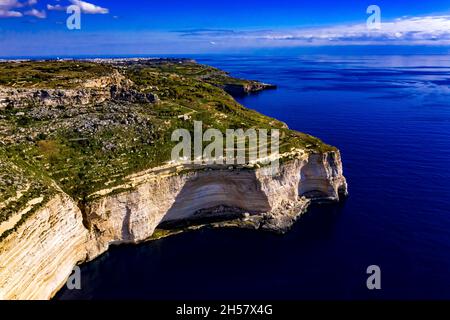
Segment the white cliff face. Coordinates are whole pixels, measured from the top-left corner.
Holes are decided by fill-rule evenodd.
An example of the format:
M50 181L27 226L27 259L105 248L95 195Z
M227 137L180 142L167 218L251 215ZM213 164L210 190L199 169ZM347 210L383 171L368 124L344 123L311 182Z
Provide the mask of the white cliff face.
M223 206L223 214L227 215L230 211L239 211L253 215L264 215L271 218L278 218L284 214L290 217L287 221L280 222L281 226L273 223L271 229L287 229L295 220L299 212L304 211L310 201L300 198L305 195L314 199L323 199L336 201L347 193L347 186L342 171L341 159L337 151L324 154L315 154L283 163L280 167L279 173L273 176L265 173L266 168L251 170L200 170L186 174L159 177L149 176L148 180L141 176L141 184L131 191L101 198L88 205L85 210L85 216L92 238L88 253L91 259L108 249L109 244L124 243L135 243L143 241L150 237L157 226L161 223L170 223L208 216L208 209L217 216L221 214L216 208Z
M71 273L74 266L86 258L85 245L88 238L88 232L82 223L82 218L80 210L70 198L63 194L58 194L40 209L14 232L9 235L0 244L0 299L47 299L53 296L61 287Z
M90 205L86 210L86 217L93 236L93 248L89 255L92 258L105 251L110 243L129 242L140 242L151 236L155 228L162 222L180 221L192 218L201 210L221 206L233 208L239 208L254 213L269 212L271 208L267 194L261 189L261 185L254 171L236 171L226 169L210 171L199 171L181 175L175 175L161 178L157 177L145 182L132 191L118 195L104 197Z
M308 161L300 170L300 175L301 183L299 183L299 193L307 196L311 198L315 198L336 201L341 197L347 195L347 184L344 176L340 154L339 152L330 152L323 154L311 154Z
M340 196L346 195L347 187L342 171L340 156L338 152L307 155L282 163L278 174L273 176L264 174L265 168L250 170L224 169L200 170L179 174L153 175L143 173L139 178L139 183L130 191L106 195L87 204L81 211L68 196L59 195L49 202L45 207L28 219L26 223L0 243L0 298L9 299L49 299L63 285L75 264L93 259L107 250L109 245L121 243L137 243L148 239L160 223L173 223L208 216L209 212L215 216L226 215L229 210L247 213L252 217L258 218L256 226L264 229L277 230L286 230L307 207L310 201L302 195L338 201Z

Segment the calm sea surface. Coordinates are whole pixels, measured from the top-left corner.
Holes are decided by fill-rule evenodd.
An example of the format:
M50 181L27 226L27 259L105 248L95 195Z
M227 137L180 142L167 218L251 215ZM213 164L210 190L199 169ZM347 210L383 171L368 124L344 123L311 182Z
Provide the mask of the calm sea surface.
M61 290L57 299L95 299L118 298L163 299L323 299L450 298L450 56L384 56L232 57L214 56L197 58L199 62L222 68L235 76L277 84L279 89L237 99L244 105L286 122L291 128L317 136L341 149L350 195L344 204L313 208L284 236L261 232L241 230L203 230L184 234L141 245L113 247L108 253L82 267L82 291ZM366 267L374 264L380 266L382 290L369 292L366 287Z

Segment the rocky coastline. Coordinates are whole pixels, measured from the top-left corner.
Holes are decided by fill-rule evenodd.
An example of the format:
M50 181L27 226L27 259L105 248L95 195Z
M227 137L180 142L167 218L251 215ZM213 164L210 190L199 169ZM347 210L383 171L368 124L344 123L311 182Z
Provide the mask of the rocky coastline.
M0 85L0 133L3 139L0 148L0 179L4 186L0 193L0 299L51 299L62 286L76 265L90 261L107 251L111 245L135 244L202 227L238 227L285 233L314 201L342 201L348 193L339 150L308 136L292 132L282 123L247 110L235 102L225 91L238 94L270 89L271 85L225 78L226 74L200 66L189 60L136 60L102 61L82 67L96 70L95 77L78 82L79 74L73 80L66 80L70 87L53 87L53 79L18 87L17 83ZM142 168L142 155L149 157L161 148L157 141L165 139L161 126L167 124L166 131L171 130L170 121L177 125L189 125L189 120L204 111L213 119L247 119L250 126L263 125L276 126L282 130L284 151L279 154L280 167L276 174L268 174L269 167L257 165L202 165L193 166L168 163L145 162L146 167ZM186 94L179 96L180 84L189 81L188 89L197 88L196 96L202 94L211 101L189 111L183 104ZM147 137L143 140L127 135L131 127ZM210 77L191 78L192 68L196 73L210 71ZM98 146L95 137L104 132L103 140ZM144 71L149 80L138 85ZM126 72L139 72L140 78L134 78ZM117 157L124 157L122 162L111 164ZM180 119L179 110L183 107L184 118ZM98 71L97 63L106 70ZM115 71L109 69L112 63ZM92 158L89 152L96 152ZM214 86L209 85L214 78Z

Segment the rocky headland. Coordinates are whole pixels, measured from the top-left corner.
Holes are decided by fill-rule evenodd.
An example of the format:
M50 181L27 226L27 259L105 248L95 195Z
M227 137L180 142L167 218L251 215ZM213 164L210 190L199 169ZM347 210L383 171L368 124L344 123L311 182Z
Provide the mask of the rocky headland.
M0 182L0 299L49 299L64 285L74 266L95 259L112 245L147 241L200 226L253 228L283 233L305 212L312 201L340 201L348 194L339 151L316 138L290 130L282 123L239 105L228 93L239 94L262 90L273 86L233 78L222 71L187 60L161 59L129 59L123 60L12 62L0 62ZM267 174L268 167L257 164L235 165L179 164L168 162L173 144L169 134L176 128L183 127L192 130L192 120L201 120L206 126L216 128L276 128L280 130L280 167L276 174Z

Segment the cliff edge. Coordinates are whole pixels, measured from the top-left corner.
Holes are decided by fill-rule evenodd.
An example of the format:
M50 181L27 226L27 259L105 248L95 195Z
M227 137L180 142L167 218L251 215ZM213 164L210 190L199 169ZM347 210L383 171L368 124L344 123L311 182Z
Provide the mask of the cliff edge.
M197 226L242 227L285 233L313 201L340 201L348 194L339 151L316 138L290 130L282 123L241 106L226 92L226 88L241 86L242 92L262 90L266 85L230 77L222 71L187 60L159 59L130 60L11 62L0 63L0 206L0 299L49 299L64 285L74 266L98 257L112 245L124 243L138 243ZM173 144L169 135L176 127L191 130L193 120L202 121L209 128L277 128L280 132L279 171L268 175L270 167L247 163L243 165L180 164L168 162Z

